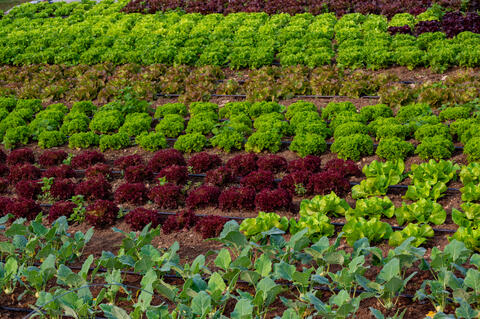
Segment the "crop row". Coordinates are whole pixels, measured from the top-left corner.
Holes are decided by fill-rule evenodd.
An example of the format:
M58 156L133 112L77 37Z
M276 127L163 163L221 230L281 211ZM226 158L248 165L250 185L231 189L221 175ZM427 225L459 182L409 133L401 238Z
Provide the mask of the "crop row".
M256 68L277 62L284 66L299 65L314 67L335 63L341 67L382 69L394 65L412 67L425 66L441 72L452 66L478 67L478 49L480 42L478 35L467 30L477 31L480 17L474 13L470 13L466 21L461 14L446 16L443 28L448 33L436 32L421 33L418 37L407 34L397 34L393 36L388 32L389 23L395 26L408 24L417 17L394 16L390 21L384 16L374 15L348 14L337 20L334 14L323 14L315 16L306 14L292 16L284 14L269 16L264 13L213 15L184 14L173 12L152 15L124 14L112 11L122 3L105 3L92 6L82 14L76 14L65 17L31 19L24 17L7 16L0 20L0 62L4 64L22 65L35 63L64 64L95 64L108 61L114 64L137 63L147 65L156 63L198 65L228 65L233 68ZM426 12L422 20L438 19L436 10ZM438 31L434 28L425 31Z
M383 104L367 106L358 111L352 102L331 102L319 112L313 103L300 101L291 104L285 112L285 107L275 102L230 102L220 109L217 104L206 102L193 102L188 108L182 103L170 103L157 107L153 119L147 102L135 99L113 102L98 108L92 102L78 102L69 110L64 104L52 104L43 109L40 100L16 100L12 98L2 98L0 134L7 149L38 140L39 147L48 148L64 145L68 141L70 148L86 148L99 145L101 151L130 147L133 136L137 145L151 152L167 147L167 138L175 138L174 147L183 152L199 152L210 145L227 152L243 149L258 153L263 151L278 152L284 144L290 145L290 149L301 156L322 154L327 148L327 140L333 136L331 151L338 154L340 158L357 160L362 156L374 154L374 138L379 141L375 154L386 159L403 159L414 152L424 159L450 158L454 150L453 135L465 145L464 152L472 162L479 159L479 121L476 115L477 102L447 108L441 111L439 116L433 115L432 109L427 104L411 104L400 108L394 118L392 109ZM416 146L407 140L413 138L421 143ZM156 123L155 130L151 131L154 118ZM293 137L291 141L281 140ZM189 115L187 125L185 117Z
M2 211L14 213L18 217L35 218L39 208L32 199L39 195L44 200L63 200L51 206L49 220L54 220L61 215L79 221L77 213L85 204L85 200L92 202L83 212L88 222L99 227L110 225L116 221L118 209L110 199L114 198L117 204L143 205L149 200L159 208L176 209L184 205L189 210L181 212L171 219L182 221L180 225L175 223L175 229L193 227L187 220L195 220L191 209L218 207L223 211L238 210L275 211L292 209L292 196L304 196L310 194L326 194L303 202L300 206L300 219L294 218L289 222L284 218L259 215L257 226L243 228L249 234L254 236L274 226L286 230L289 224L293 234L307 226L311 230L310 236L333 235L334 227L328 217L345 217L347 221L344 230L348 238L361 234L373 241L389 238L392 232L390 225L380 221L381 217L392 218L394 214L399 225L409 222L408 226L395 234L390 244L400 244L402 240L412 236L418 237L417 246L433 234L433 230L427 223L444 224L447 213L436 201L444 196L448 190L447 184L456 178L460 167L448 161L430 162L412 166L409 176L412 184L405 185L406 193L403 198L412 202L396 208L386 195L390 187L402 183L406 176L404 163L400 161L380 163L375 161L363 168L366 178L351 189L351 198L358 200L353 210L347 203L332 192L344 195L350 192L351 184L347 178L361 174L353 162L331 159L322 170L319 157L311 156L289 162L279 156L271 155L258 158L252 154L239 155L228 160L224 167L216 155L200 153L193 156L186 162L180 152L173 150L164 150L155 154L146 167L141 157L135 155L120 158L113 164L124 171L126 183L118 185L113 195L108 180L112 173L110 166L101 163L103 158L102 153L84 152L72 158L72 166L79 168L88 167L85 181L76 184L70 179L73 175L60 175L65 171L74 172L67 166L53 167L44 172L44 177L53 178L46 187L44 178L42 188L37 180L40 176L40 170L31 165L33 154L26 149L13 151L6 160L10 165L9 181L14 182L19 201L2 198ZM480 167L476 162L462 168L459 175L464 187L450 190L462 193L462 211L454 209L452 215L454 222L463 228L459 232L475 227L480 208ZM140 208L127 214L127 221L135 229L140 229L155 218L159 223L161 218L153 210ZM42 162L57 166L67 155L61 152L47 151L40 158ZM187 183L188 171L199 173L207 172L205 183L194 184ZM468 239L468 247L479 247L480 237L476 236ZM153 176L152 171L157 171L156 177L160 179L156 185L148 186ZM288 170L281 180L274 179L274 175ZM216 217L220 224L228 219ZM71 200L74 194L83 197ZM96 204L105 209L95 208ZM166 230L172 226L167 223Z
M261 317L274 310L285 318L300 318L306 315L333 318L341 316L355 316L366 299L377 299L377 309L371 307L370 311L377 317L391 310L403 297L413 301L428 301L432 304L425 311L432 309L446 317L445 313L455 313L458 318L467 318L464 313L477 315L478 299L478 256L455 239L442 250L436 248L427 256L426 249L413 247L410 239L396 249L390 249L385 256L378 247L372 247L365 237L357 241L350 253L341 249L341 236L331 243L326 237L311 240L305 236L306 230L285 240L278 231L263 236L272 243L267 246L263 240L257 243L248 241L235 222L228 222L217 239L221 249L212 253L213 266L207 263L205 255L200 255L193 261L180 261L179 244L175 243L167 249L154 248L153 239L161 234L159 229L144 228L141 233L125 233L116 229L124 236L117 254L105 250L101 257L83 256L83 249L94 235L93 229L70 236L65 218L60 218L50 227L44 227L38 219L27 226L21 219L2 229L1 234L6 239L1 247L3 259L0 263L2 273L1 290L12 300L22 300L27 295L32 295L35 301L34 312L42 312L51 317L67 314L84 317L102 314L110 318L140 318L143 313L149 318L172 318L179 312L185 318L223 314L235 319ZM421 287L410 280L417 274L427 279ZM232 310L226 310L226 303L233 303ZM272 304L277 297L282 302L278 305ZM80 261L82 265L78 267L71 265ZM0 223L5 224L9 218L3 218ZM154 295L159 295L163 298L159 301ZM446 275L450 281L443 281Z
M98 103L106 103L118 98L129 87L129 92L145 100L152 101L166 94L179 95L179 101L187 102L207 100L215 94L228 94L236 96L243 96L250 101L257 101L287 99L301 95L312 95L328 97L343 96L353 98L364 96L379 96L380 102L392 106L403 105L413 102L427 103L436 108L446 104L465 103L477 97L480 88L479 75L472 71L459 70L445 76L444 80L436 82L427 81L423 83L407 78L400 78L392 72L384 71L376 73L359 70L351 72L333 67L326 67L311 69L303 67L263 67L257 70L235 71L210 66L198 68L192 68L183 66L169 67L162 65L141 66L137 64L129 64L116 67L109 63L90 66L33 65L20 67L0 66L0 93L4 95L14 95L20 98L39 98L45 101L71 101L94 100ZM397 82L401 80L406 81L409 85Z
M364 14L381 14L390 17L394 16L395 14L408 12L417 15L422 15L430 6L435 5L437 10L445 9L450 10L469 10L476 11L479 5L474 1L461 2L457 0L449 1L435 1L425 0L419 1L405 0L392 2L383 0L379 1L366 0L356 1L329 0L321 1L304 0L300 1L277 1L269 0L265 1L251 0L236 0L232 1L218 0L197 0L193 1L177 0L150 0L146 1L132 0L122 9L126 12L154 13L160 11L176 10L180 9L188 13L199 13L206 14L217 13L228 14L238 12L265 12L269 14L286 13L293 15L306 12L314 14L318 14L328 12L333 12L340 16L349 13L357 12Z

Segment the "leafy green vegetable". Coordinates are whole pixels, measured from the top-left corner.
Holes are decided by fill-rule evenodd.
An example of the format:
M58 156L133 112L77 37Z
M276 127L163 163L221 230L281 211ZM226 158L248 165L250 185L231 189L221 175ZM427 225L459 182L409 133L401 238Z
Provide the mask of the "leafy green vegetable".
M38 145L42 148L50 148L58 146L61 146L67 142L67 138L62 132L58 131L44 131L39 134L38 139Z
M410 222L415 221L421 223L432 223L437 225L444 224L446 217L446 212L444 208L439 204L433 201L426 199L421 199L409 205L404 204L403 202L402 207L396 208L395 213L396 218L399 225L402 225L406 222Z
M427 224L420 225L413 223L409 223L403 230L399 231L395 231L390 237L389 241L389 245L395 247L399 246L407 239L414 236L415 240L411 243L414 247L418 247L426 241L428 237L434 237L434 232L432 227Z
M369 165L365 165L362 170L367 178L361 181L361 183L352 187L352 198L356 199L373 196L386 195L388 190L388 186L397 184L403 180L403 174L405 167L403 160L389 161L383 163L375 160Z
M174 145L174 148L180 151L189 153L192 152L200 152L207 144L207 140L205 136L199 133L193 133L189 134L181 135L177 140Z
M349 220L342 229L345 234L345 238L347 239L347 243L351 246L358 240L362 238L368 238L369 241L374 242L378 242L385 239L388 239L393 232L391 227L388 223L382 222L375 218L366 221L363 217L359 217Z
M277 228L283 231L287 231L289 224L288 218L282 217L275 213L271 213L259 212L257 218L248 218L243 221L240 225L240 229L247 237L255 236L272 229L273 228Z
M444 193L447 189L446 184L456 176L456 172L460 169L460 166L450 161L441 160L438 162L431 160L427 163L423 163L419 165L412 163L410 176L413 185L409 185L405 197L412 200L417 200L421 198L424 198L436 200L444 196Z
M332 191L329 195L318 195L310 200L306 199L302 200L300 204L300 216L311 216L326 215L331 214L336 217L340 216L344 216L351 207L348 204L345 200L339 197Z
M248 152L253 152L258 153L266 150L272 153L275 153L279 151L281 146L281 136L275 131L263 131L259 132L254 132L248 139L245 145L245 150Z
M290 146L290 150L297 153L302 157L309 155L317 155L321 154L326 151L327 146L324 135L308 133L306 134L300 134L296 135L292 141Z
M353 135L341 137L334 142L331 146L331 151L337 154L339 158L346 159L351 159L355 161L359 160L361 156L369 155L373 155L373 141L369 135L361 134L355 134Z
M414 152L415 148L410 142L404 141L397 137L393 137L391 138L381 139L376 150L376 154L381 158L385 159L389 161L400 159L400 160L404 160L408 156Z
M356 201L356 205L354 209L350 209L346 214L346 219L349 220L353 218L362 217L367 219L370 218L374 218L381 219L382 215L388 218L392 218L395 212L395 207L391 200L386 196L382 198L380 197L371 197L364 199L360 199Z
M148 132L150 133L143 132L145 133L141 134L135 138L135 142L142 148L148 151L153 152L167 147L167 142L165 137L162 133L152 132Z

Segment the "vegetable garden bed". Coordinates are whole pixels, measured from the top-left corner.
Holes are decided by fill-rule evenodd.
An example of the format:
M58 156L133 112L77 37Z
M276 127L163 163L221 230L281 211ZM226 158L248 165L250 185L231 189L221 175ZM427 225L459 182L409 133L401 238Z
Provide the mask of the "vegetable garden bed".
M480 20L476 1L429 3L402 9L410 2L328 1L324 3L248 2L253 13L237 12L245 2L131 1L115 1L23 5L0 18L0 173L0 317L5 318L219 318L250 319L265 318L477 318L480 313L480 223L480 77L477 70L460 67L478 67ZM171 8L178 11L156 12Z

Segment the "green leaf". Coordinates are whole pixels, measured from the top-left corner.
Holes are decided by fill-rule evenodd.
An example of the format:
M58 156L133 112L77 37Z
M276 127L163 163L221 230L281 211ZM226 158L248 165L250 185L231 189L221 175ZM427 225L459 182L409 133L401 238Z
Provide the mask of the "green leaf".
M125 310L114 305L101 304L100 307L108 319L131 319L131 318Z
M291 308L289 308L285 310L281 318L282 319L301 319L301 318L297 312L293 309Z
M220 267L221 268L226 271L228 270L231 262L231 256L228 250L224 248L220 250L214 262L216 266Z
M369 308L371 312L375 317L377 319L385 319L385 316L378 310L372 307L369 307Z
M267 276L271 273L272 269L272 263L270 259L264 254L262 254L255 262L254 267L255 265L255 271L261 275L262 277L266 277Z
M277 277L277 278L292 281L293 279L292 277L296 269L294 265L292 265L288 264L283 261L279 263L274 265L275 273Z
M478 270L474 269L468 269L464 282L465 286L473 289L477 295L480 293L480 273Z
M395 258L391 260L386 264L384 266L380 272L378 276L378 278L386 282L390 281L393 278L399 275L400 273L400 264L399 259Z
M200 291L192 300L191 307L194 314L204 317L210 312L211 308L211 299L210 295L206 292L204 291Z
M460 306L456 309L455 313L457 317L458 318L471 319L478 318L479 312L473 309L472 308L469 303L464 300L460 300Z
M233 311L231 314L231 318L234 319L250 319L252 318L253 306L251 301L247 299L243 298L238 301L237 302Z
M226 285L222 277L219 273L215 272L214 272L211 276L208 282L208 290L212 293L218 291L221 293L226 289Z

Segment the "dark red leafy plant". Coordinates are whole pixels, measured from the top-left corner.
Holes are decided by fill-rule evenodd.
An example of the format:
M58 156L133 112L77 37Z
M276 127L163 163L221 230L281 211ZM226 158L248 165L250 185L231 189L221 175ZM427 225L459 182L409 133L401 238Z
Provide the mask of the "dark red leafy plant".
M126 167L124 171L124 177L127 182L132 183L144 182L152 179L153 178L153 174L151 170L144 165L142 164L138 164L140 165Z
M141 156L137 154L132 155L120 157L114 161L114 166L122 170L126 169L128 167L132 166L143 165L144 164L144 160Z
M18 164L29 163L33 164L35 163L35 159L34 155L33 150L32 150L28 148L24 148L20 149L13 150L8 154L7 159L7 165L11 166L14 165Z
M47 218L50 223L51 223L58 219L59 217L64 216L68 218L73 214L74 210L77 206L77 205L70 201L59 201L52 205L51 207Z
M219 197L219 205L220 209L225 210L240 209L244 209L249 210L254 209L254 205L255 197L256 193L254 189L250 187L231 187L222 191Z
M284 189L288 191L292 196L296 194L299 195L305 195L300 193L302 191L298 188L302 186L306 193L310 177L313 174L309 171L303 170L299 170L291 173L283 177L282 181L280 182L279 187Z
M68 156L68 155L65 151L61 150L47 150L42 153L39 158L39 164L44 167L49 167L62 164L62 163Z
M116 190L114 196L116 203L120 203L143 204L147 199L147 189L143 183L126 183L119 186Z
M0 193L6 193L8 191L9 183L8 179L4 178L0 178Z
M220 189L216 186L204 185L197 188L190 192L186 200L186 203L189 208L198 208L210 206L217 206L220 193Z
M43 172L42 176L47 178L51 177L58 178L71 178L75 176L75 172L72 167L68 165L63 164L59 166L54 166L49 168L44 172Z
M198 218L192 210L186 209L188 210L183 210L176 213L175 215L169 216L162 226L162 230L164 234L169 234L173 232L182 230L183 229L189 229L193 227L197 222Z
M4 164L0 164L0 176L8 176L9 172L9 170L8 166Z
M153 201L161 208L176 209L179 205L184 199L184 197L181 191L181 187L175 184L167 183L168 184L153 187L150 191L148 197Z
M241 177L245 176L251 172L257 170L257 161L258 157L254 154L249 153L245 154L238 155L228 160L226 164L226 167L232 170L235 176Z
M104 200L97 200L86 208L85 218L88 223L96 227L103 228L112 225L115 221L118 215L119 209L112 201Z
M333 159L329 161L328 161L325 166L325 170L332 170L338 172L342 175L346 177L353 176L359 177L363 175L362 171L354 161L350 160L337 159Z
M8 210L8 206L15 201L14 200L14 199L7 197L0 197L0 216L3 216L11 212Z
M79 154L73 157L71 162L71 166L76 169L85 169L97 163L101 163L105 162L105 159L103 154L99 152L95 151L84 151Z
M260 170L264 170L269 171L275 174L281 172L285 171L287 168L288 164L286 159L280 156L276 155L268 155L260 157L257 161L257 165Z
M9 177L8 178L10 182L11 183L15 183L21 180L36 180L40 178L41 173L39 169L31 164L27 163L28 164L17 164L13 166L10 167Z
M103 176L104 178L109 179L112 177L112 170L109 165L102 163L98 163L86 169L85 175L87 178L91 178L99 176Z
M416 35L418 35L429 32L437 32L441 31L441 24L440 22L435 20L430 20L432 21L419 21L415 26L415 31Z
M38 181L28 180L22 180L15 184L15 192L18 198L31 199L35 199L37 195L41 194L41 186L39 182Z
M186 166L172 165L162 169L156 177L160 178L164 177L167 181L171 183L175 183L180 185L186 183L186 182L188 178L188 171Z
M271 212L279 210L289 210L291 206L292 202L292 197L290 193L282 188L280 188L273 190L265 189L256 195L255 204L256 210L260 211Z
M75 185L72 180L68 179L59 178L55 178L50 189L50 193L53 198L61 200L65 200L70 199L74 195Z
M150 210L142 207L138 207L128 213L125 217L125 222L130 225L131 229L138 231L142 230L145 226L151 223L151 227L154 228L160 224L162 219L160 215L154 210Z
M7 158L7 156L3 150L0 150L0 162L5 162Z
M293 172L299 170L304 170L309 171L313 173L319 172L321 169L321 158L317 156L311 155L307 155L305 158L297 159L289 162L288 166L288 170L289 172Z
M331 170L328 170L323 172L314 174L310 178L308 186L309 191L315 195L319 194L323 195L328 194L333 191L338 195L344 195L349 191L351 187L349 181L339 172Z
M392 35L401 34L412 34L412 31L409 25L405 25L403 26L392 26L388 28L388 32Z
M99 176L99 177L88 179L76 185L75 190L75 195L83 195L86 200L93 200L106 199L111 196L111 186L109 182L103 177Z
M22 198L22 199L15 200L7 205L7 209L8 213L12 213L15 217L20 218L22 217L31 220L35 218L41 211L40 207L34 200Z
M201 152L194 155L188 160L188 166L192 167L192 172L197 174L204 173L212 169L216 168L222 164L221 158L217 155L211 155L205 152Z
M462 32L466 31L470 31L474 33L480 33L480 17L478 13L472 12L466 13L465 15L461 12L457 11L455 12L448 12L444 15L442 19L441 26L447 37L451 38L457 35Z
M185 160L182 153L175 149L165 149L157 152L155 154L148 164L148 168L153 172L159 172L164 168L173 165L185 166L186 164Z
M201 234L204 239L218 237L220 234L225 224L229 219L221 216L206 216L201 218L200 218L196 225L194 229Z
M257 191L260 191L266 188L270 189L275 188L275 183L273 174L269 171L260 170L258 171L254 171L250 173L246 176L241 179L240 183L245 186L249 186L253 188Z
M234 176L234 172L230 169L225 167L219 167L219 168L212 170L208 171L206 174L205 183L214 185L218 186L222 186L229 183L233 182L235 180Z

